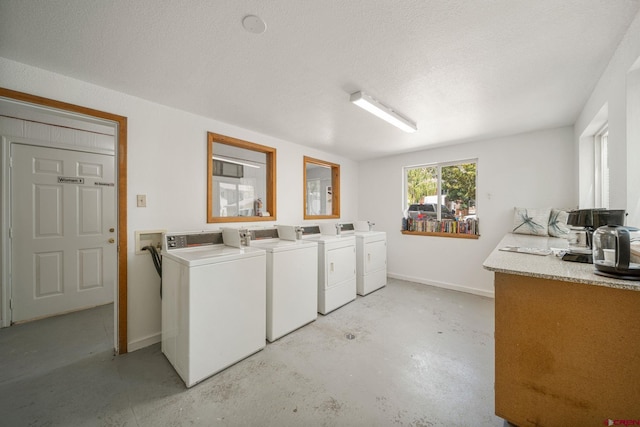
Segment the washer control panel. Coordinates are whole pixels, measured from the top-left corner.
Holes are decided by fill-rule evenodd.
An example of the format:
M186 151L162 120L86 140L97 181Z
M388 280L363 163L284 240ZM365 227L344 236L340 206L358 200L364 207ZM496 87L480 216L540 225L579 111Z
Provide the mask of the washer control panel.
M165 247L167 251L208 245L223 244L222 232L203 232L201 233L194 233L190 234L180 233L165 234Z

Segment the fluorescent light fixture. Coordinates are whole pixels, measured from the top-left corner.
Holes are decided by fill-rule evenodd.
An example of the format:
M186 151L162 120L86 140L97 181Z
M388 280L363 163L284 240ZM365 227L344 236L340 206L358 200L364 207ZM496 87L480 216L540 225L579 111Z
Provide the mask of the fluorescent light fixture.
M350 94L350 101L360 107L382 119L406 132L411 133L417 131L417 125L415 123L396 112L391 108L386 106L367 94L361 91Z
M219 156L215 156L215 155L211 157L216 160L224 161L230 163L241 165L253 168L260 168L260 166L240 161L225 157Z

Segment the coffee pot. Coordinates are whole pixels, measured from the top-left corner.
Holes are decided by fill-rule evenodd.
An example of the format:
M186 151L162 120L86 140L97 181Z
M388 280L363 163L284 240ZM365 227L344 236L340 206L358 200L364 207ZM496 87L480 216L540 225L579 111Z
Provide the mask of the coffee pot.
M609 277L631 280L640 280L640 230L634 227L606 225L598 228L593 235L593 260L596 270L596 274Z
M571 227L567 237L569 246L562 259L566 261L589 263L593 263L592 250L593 234L596 229L602 226L609 225L624 225L625 214L625 210L611 210L599 208L595 209L579 209L570 211L568 215L567 224Z

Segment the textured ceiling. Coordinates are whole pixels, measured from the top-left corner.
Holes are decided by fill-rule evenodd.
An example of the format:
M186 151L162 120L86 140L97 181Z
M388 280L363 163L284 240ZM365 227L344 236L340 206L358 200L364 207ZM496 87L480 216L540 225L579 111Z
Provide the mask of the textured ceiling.
M572 124L640 6L639 0L155 0L0 0L0 56L300 144L340 154L358 160L421 149L427 147ZM364 90L418 123L418 132L408 135L349 103L349 93ZM262 35L244 31L241 20L247 14L259 15L268 27Z

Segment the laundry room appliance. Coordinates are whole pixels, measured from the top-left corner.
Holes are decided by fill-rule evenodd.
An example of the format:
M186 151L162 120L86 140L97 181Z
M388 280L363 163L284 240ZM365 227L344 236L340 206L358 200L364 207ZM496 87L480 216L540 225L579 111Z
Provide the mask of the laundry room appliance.
M356 260L357 274L356 278L357 290L357 294L363 296L368 294L385 286L387 282L387 254L386 233L381 231L374 231L372 222L366 221L357 221L353 223L344 223L340 224L340 230L342 235L349 234L355 235L356 241Z
M616 226L609 225L600 227L594 232L593 241L593 253L594 265L596 269L596 274L608 277L630 280L640 281L640 231L638 228L626 226Z
M310 240L296 240L296 231L294 226L279 226L269 228L251 229L247 230L251 247L266 250L266 339L271 342L317 319L318 291L318 243Z
M162 304L162 351L188 387L193 385L262 349L265 345L266 309L266 252L258 248L235 248L223 244L222 232L193 233L166 233L163 237L162 279L163 283Z
M592 243L594 230L602 226L609 225L624 225L625 218L626 214L626 210L611 210L599 208L595 209L579 209L570 211L567 220L567 224L571 227L568 238L569 247L567 252L563 255L562 259L566 261L586 263L593 263L593 247Z
M317 284L318 300L317 311L324 315L356 299L356 259L355 236L351 235L336 235L336 226L332 224L333 230L332 235L321 234L320 226L303 226L303 240L310 240L318 242L318 280Z

